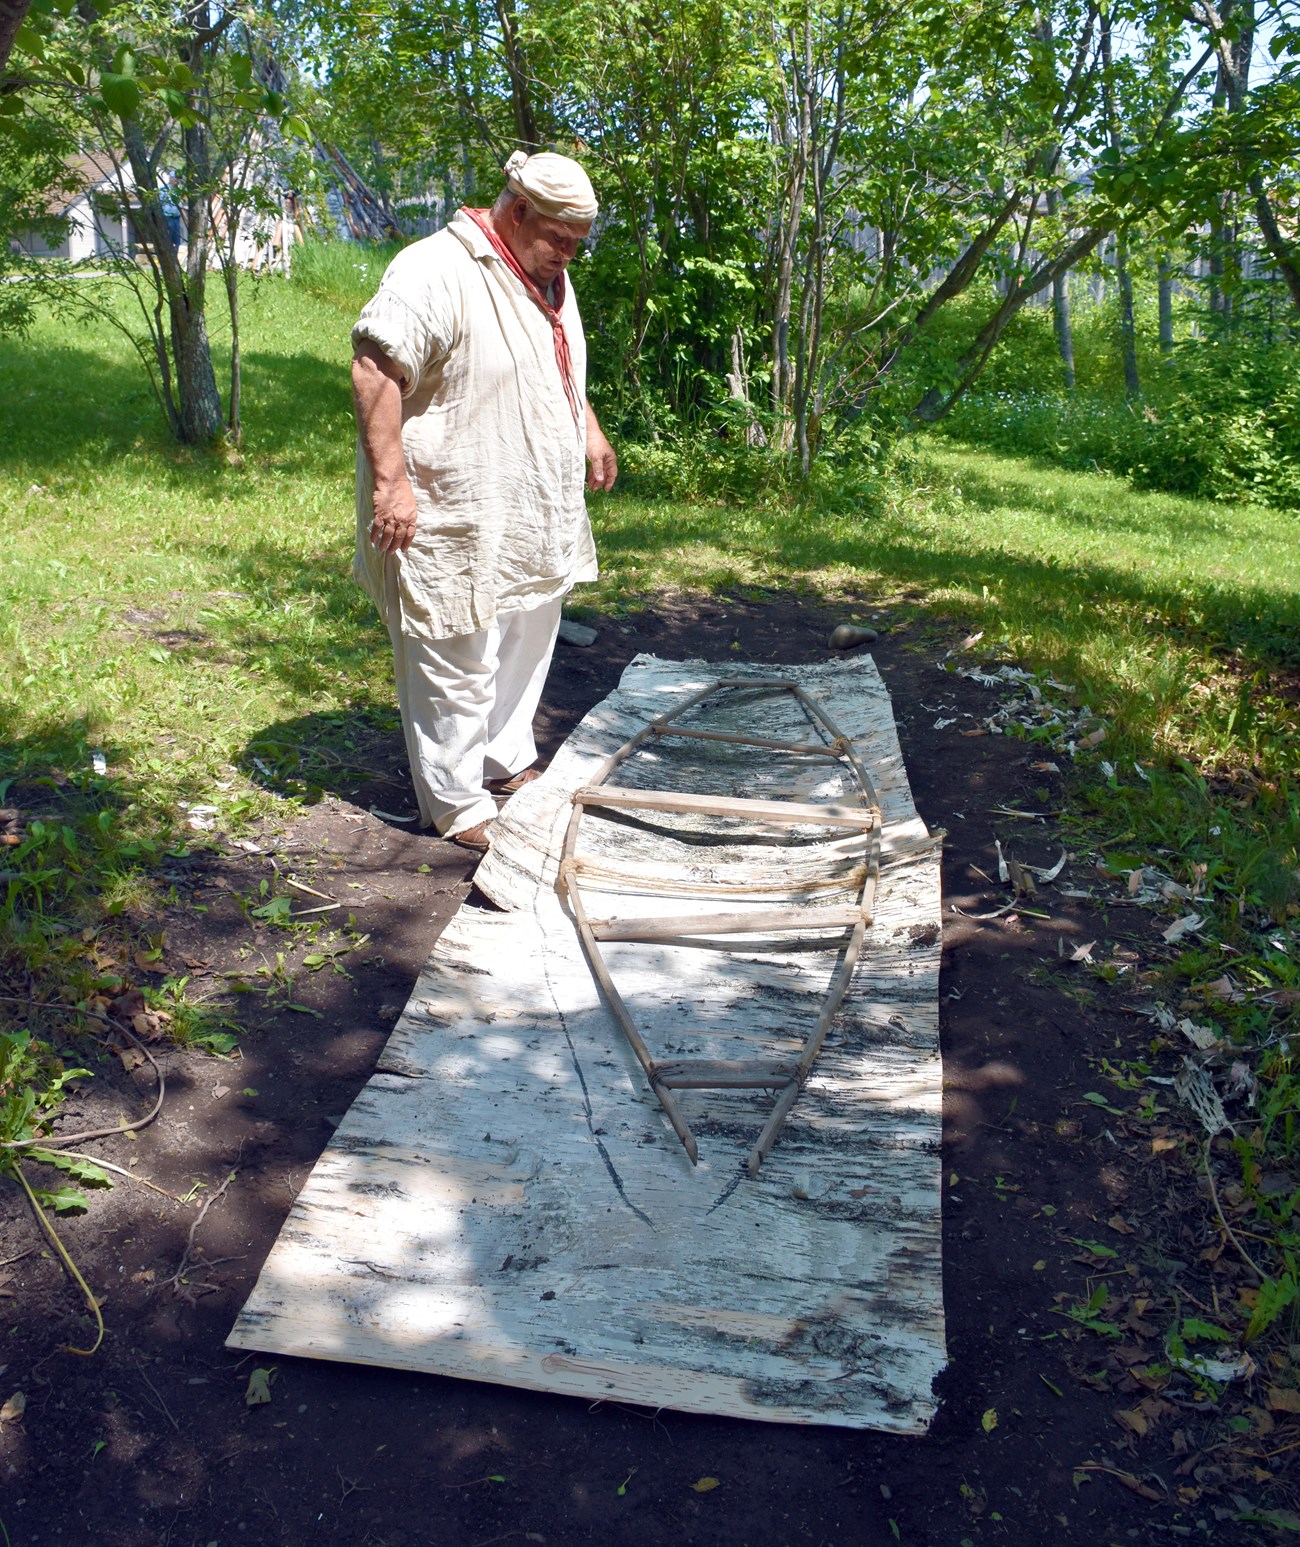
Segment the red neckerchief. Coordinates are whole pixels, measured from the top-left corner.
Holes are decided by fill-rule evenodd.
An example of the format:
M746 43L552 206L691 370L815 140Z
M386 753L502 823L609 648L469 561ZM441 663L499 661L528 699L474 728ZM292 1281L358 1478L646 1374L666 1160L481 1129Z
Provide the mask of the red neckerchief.
M463 207L463 211L485 235L496 253L524 287L525 291L542 312L552 328L556 360L569 404L576 422L581 422L581 407L570 350L560 314L565 298L565 277L562 271L553 283L557 304L552 305L535 281L525 272L514 254L492 225L489 210Z

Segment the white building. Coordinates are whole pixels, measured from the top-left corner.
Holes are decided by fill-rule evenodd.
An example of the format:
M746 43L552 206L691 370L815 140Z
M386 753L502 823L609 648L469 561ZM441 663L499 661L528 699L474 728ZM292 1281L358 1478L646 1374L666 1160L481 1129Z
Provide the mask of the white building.
M79 263L99 257L134 254L136 242L135 233L123 195L129 195L135 184L129 166L116 166L111 158L101 153L83 153L69 159L63 188L50 191L46 203L46 213L67 223L63 240L53 245L33 231L20 234L17 239L20 249L36 257L56 257Z

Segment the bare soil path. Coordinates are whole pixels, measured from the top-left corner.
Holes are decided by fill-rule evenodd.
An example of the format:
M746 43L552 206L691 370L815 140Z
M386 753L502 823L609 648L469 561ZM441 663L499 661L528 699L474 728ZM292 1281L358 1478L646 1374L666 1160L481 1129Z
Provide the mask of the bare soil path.
M1043 749L984 729L994 693L940 668L961 634L927 631L864 597L834 614L789 594L753 599L662 601L602 629L594 647L560 648L541 716L543 753L549 756L639 650L677 658L798 662L825 659L830 628L846 616L878 621L874 656L891 691L917 807L931 829L946 828L942 1029L945 1066L945 1289L950 1357L932 1433L917 1439L759 1425L580 1403L497 1387L328 1363L280 1361L261 1405L245 1402L254 1359L227 1354L222 1344L295 1197L336 1122L365 1080L439 929L472 892L469 855L370 812L410 813L398 735L371 749L374 783L335 788L283 828L171 862L163 968L188 972L195 990L258 989L236 1001L245 1032L237 1062L174 1049L161 1056L169 1088L160 1120L97 1151L177 1194L234 1178L203 1215L179 1281L197 1209L124 1182L65 1227L68 1245L102 1301L108 1336L92 1359L64 1351L89 1339L90 1319L12 1188L0 1200L0 1400L23 1391L26 1413L0 1424L0 1514L10 1547L237 1547L553 1544L749 1544L1113 1547L1191 1539L1233 1544L1274 1538L1241 1514L1288 1503L1287 1465L1300 1417L1268 1409L1264 1374L1231 1411L1250 1415L1225 1432L1225 1408L1158 1364L1164 1333L1178 1314L1208 1316L1246 1280L1215 1228L1198 1180L1196 1126L1168 1092L1144 1117L1104 1073L1152 1057L1152 1023L1134 1012L1133 990L1160 944L1157 917L1047 889L1027 908L990 918L1011 895L997 880L996 836L1022 862L1049 867L1058 858L1059 781L1040 768ZM368 941L333 962L306 964L311 947L250 916L243 898L281 891L286 874L346 904ZM107 1055L60 1120L78 1128L144 1111L153 1076ZM1061 965L1086 941L1116 981ZM1109 1334L1086 1329L1081 1308L1102 1284ZM1060 881L1093 867L1079 855Z

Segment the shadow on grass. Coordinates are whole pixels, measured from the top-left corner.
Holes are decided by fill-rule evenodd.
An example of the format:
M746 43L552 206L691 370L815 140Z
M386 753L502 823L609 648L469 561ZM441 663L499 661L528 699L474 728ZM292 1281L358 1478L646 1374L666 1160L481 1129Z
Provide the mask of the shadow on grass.
M791 510L740 511L719 506L620 504L616 500L599 511L598 544L607 571L638 561L642 575L654 572L690 543L714 549L719 580L732 566L733 556L753 555L769 568L768 581L793 572L816 588L820 571L855 570L888 586L909 585L931 594L956 593L963 616L992 626L1018 628L1044 642L1053 630L1077 652L1095 634L1113 640L1121 635L1149 648L1164 649L1174 634L1227 658L1235 671L1272 673L1300 670L1300 598L1257 583L1223 581L1190 573L1176 582L1149 576L1119 557L1113 565L1086 558L1033 557L993 546L961 527L960 516L909 518L865 512L859 516ZM1006 503L989 482L976 495L990 511ZM1033 498L1032 481L1015 492L1022 504ZM1049 496L1037 505L1045 516L1058 515Z
M1183 494L1134 488L1122 475L1106 470L1070 469L1043 457L996 450L954 441L950 452L979 458L996 457L998 472L963 460L960 473L961 496L968 504L990 513L1004 510L1012 503L1030 508L1061 522L1090 532L1113 531L1146 536L1177 530L1180 540L1217 540L1234 526L1261 516L1257 508L1196 498ZM1274 511L1262 515L1274 524L1287 518ZM1087 495L1077 487L1079 478L1090 480Z
M395 705L352 703L339 710L313 712L277 721L250 734L238 762L248 778L274 794L315 802L326 794L363 805L375 805L402 818L415 808L404 741Z
M133 452L156 456L156 475L165 487L201 498L226 498L229 479L239 475L223 458L177 444L170 436L162 410L142 365L123 338L116 358L95 347L46 347L34 339L5 339L5 358L0 368L0 400L4 405L0 443L0 469L26 467L43 474L67 473ZM348 498L354 441L349 380L346 369L306 348L294 351L250 350L243 355L243 418L248 454L271 462L279 475L308 471L314 479L332 471L341 478L341 499ZM228 365L214 349L218 384L224 396L228 388Z

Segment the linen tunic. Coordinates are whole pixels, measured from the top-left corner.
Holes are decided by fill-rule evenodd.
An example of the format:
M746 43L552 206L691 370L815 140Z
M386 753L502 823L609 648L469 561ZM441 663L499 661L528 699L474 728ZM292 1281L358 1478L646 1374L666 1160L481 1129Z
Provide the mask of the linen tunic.
M585 505L585 418L576 422L560 376L550 323L469 216L458 211L447 228L406 248L393 261L353 330L353 342L372 341L404 375L402 443L417 512L416 534L406 553L383 554L370 542L374 478L360 443L357 452L357 537L354 574L388 624L416 637L439 639L486 630L500 614L532 608L597 575L594 544ZM586 344L572 285L566 283L562 313L580 404L585 405Z

